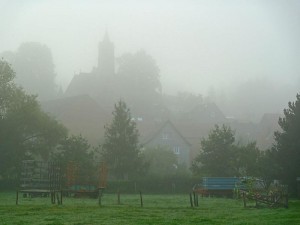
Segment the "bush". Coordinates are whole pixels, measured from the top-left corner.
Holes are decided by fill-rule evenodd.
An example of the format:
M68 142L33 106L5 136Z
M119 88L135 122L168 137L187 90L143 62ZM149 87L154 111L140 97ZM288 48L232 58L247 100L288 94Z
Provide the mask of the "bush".
M16 190L18 186L19 183L17 179L0 179L0 191Z
M159 178L155 177L157 178L138 179L135 181L108 181L107 190L106 188L105 192L110 193L115 193L119 191L122 193L132 194L141 191L148 194L171 194L188 193L191 191L194 184L199 183L199 178L183 177L175 177Z

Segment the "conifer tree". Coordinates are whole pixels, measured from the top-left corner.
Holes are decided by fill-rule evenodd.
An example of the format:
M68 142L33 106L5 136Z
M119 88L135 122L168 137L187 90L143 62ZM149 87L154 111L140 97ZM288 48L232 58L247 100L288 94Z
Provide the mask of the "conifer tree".
M112 122L109 126L105 128L105 138L104 143L102 146L102 155L104 160L107 164L109 168L110 173L118 179L127 179L134 175L139 168L140 162L139 154L140 152L138 144L138 138L139 134L134 121L132 121L129 108L128 110L126 103L120 100L115 106L115 110L113 112L113 118Z
M291 191L295 193L296 187L296 178L300 176L300 94L297 94L295 102L288 102L288 108L284 110L284 117L279 119L278 123L283 131L276 131L274 135L276 143L273 149L275 153L276 160L280 168L279 175L283 182L289 185Z

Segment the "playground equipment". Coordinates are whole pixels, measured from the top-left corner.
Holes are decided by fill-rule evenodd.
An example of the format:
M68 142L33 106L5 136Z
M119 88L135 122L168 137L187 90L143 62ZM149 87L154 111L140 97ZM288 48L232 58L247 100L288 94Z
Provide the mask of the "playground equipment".
M66 183L65 187L63 191L67 196L82 197L90 197L95 198L102 194L103 190L106 188L107 182L107 167L105 163L101 163L98 169L95 174L89 174L89 177L83 174L81 169L78 163L72 161L68 163L66 170Z
M51 197L51 203L53 204L57 203L62 205L63 196L86 197L91 197L95 198L99 197L99 202L100 204L103 192L107 185L107 167L105 163L101 163L98 170L94 174L90 174L88 177L81 173L82 172L77 162L69 162L64 172L63 172L59 163L55 162L47 162L32 160L24 160L21 167L20 182L19 188L17 189L16 196L16 204L19 204L19 194L22 193L24 197Z
M17 191L16 204L18 204L19 198L19 193L23 193L23 196L26 197L45 196L43 197L51 196L51 203L55 204L57 198L57 203L60 204L62 203L61 182L61 169L59 164L55 162L45 162L33 160L24 160L22 163L22 170L20 178L20 185Z

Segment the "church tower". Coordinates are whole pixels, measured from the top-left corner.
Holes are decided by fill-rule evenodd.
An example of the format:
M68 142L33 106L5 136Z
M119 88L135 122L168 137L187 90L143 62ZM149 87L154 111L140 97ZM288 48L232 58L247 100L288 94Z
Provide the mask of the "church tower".
M114 45L110 40L108 34L108 32L106 31L102 42L99 43L99 47L98 64L98 69L100 73L101 74L105 76L109 76L114 74L115 72L115 64L114 49Z

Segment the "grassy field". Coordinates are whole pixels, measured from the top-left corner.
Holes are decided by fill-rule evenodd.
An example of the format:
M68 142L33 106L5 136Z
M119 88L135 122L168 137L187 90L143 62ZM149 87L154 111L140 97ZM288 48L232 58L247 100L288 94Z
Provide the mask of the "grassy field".
M121 195L121 205L117 205L117 195L104 194L101 207L98 206L96 199L84 199L64 198L63 205L52 205L49 198L20 198L19 205L15 205L15 193L11 192L0 192L0 225L11 224L15 225L20 224L42 224L53 225L70 224L77 225L100 224L115 225L136 224L140 225L145 224L176 224L180 225L189 224L232 224L275 225L279 224L286 225L300 224L300 201L296 200L290 200L289 209L282 208L272 209L265 207L256 208L252 207L244 208L242 200L219 198L199 198L199 207L191 209L188 195L143 195L144 207L141 209L139 195Z

